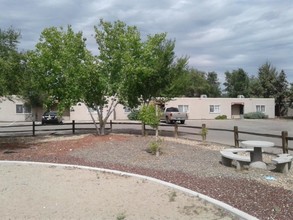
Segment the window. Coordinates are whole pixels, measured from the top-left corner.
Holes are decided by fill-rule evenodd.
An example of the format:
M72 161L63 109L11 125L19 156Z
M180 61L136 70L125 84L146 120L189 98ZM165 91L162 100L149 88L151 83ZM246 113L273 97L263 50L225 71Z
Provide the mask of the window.
M265 113L265 105L256 105L256 112L260 112Z
M210 113L220 113L220 105L210 105Z
M179 112L185 112L185 113L189 112L189 106L187 105L178 105Z
M130 113L131 112L131 108L127 107L124 107L124 112L126 113Z
M16 113L31 113L31 108L28 106L21 104L16 104Z
M89 107L88 110L88 112L92 113L96 113L98 111L96 109Z

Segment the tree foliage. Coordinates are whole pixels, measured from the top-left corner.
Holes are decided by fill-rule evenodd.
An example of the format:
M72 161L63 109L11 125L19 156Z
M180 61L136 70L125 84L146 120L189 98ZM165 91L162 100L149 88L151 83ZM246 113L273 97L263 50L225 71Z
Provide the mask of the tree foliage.
M95 28L95 36L99 52L98 56L93 56L86 48L85 41L81 32L75 33L70 25L66 29L53 27L47 28L42 32L39 43L37 43L35 50L28 53L27 60L27 78L32 82L26 89L28 98L32 100L45 100L45 104L49 108L57 103L60 112L79 101L83 101L87 107L97 111L99 124L100 124L99 133L104 134L105 124L119 102L127 107L135 107L142 103L146 103L156 97L170 92L170 96L176 93L175 90L179 90L177 85L173 86L171 85L186 67L187 59L184 58L176 59L174 52L175 42L166 39L166 33L148 36L146 40L142 41L138 29L134 26L128 26L120 20L112 23L101 20Z
M256 98L260 96L263 92L263 90L260 84L260 82L258 78L254 76L251 76L249 80L249 95L250 97L254 97Z
M264 64L259 68L258 75L259 82L262 89L262 94L260 94L260 96L266 98L273 98L276 91L276 86L277 76L278 74L276 68L272 66L269 62L267 62Z
M239 68L238 70L234 70L231 72L227 71L225 72L225 76L226 80L224 84L226 93L227 92L228 97L236 97L239 95L249 96L249 79L248 75L243 69Z
M158 107L157 107L153 104L149 104L147 105L143 105L140 110L139 113L138 117L144 124L149 125L153 128L157 128L159 126L161 114L162 114L159 109Z
M209 85L206 79L205 72L204 72L191 68L189 71L188 83L186 86L185 96L190 97L198 97L203 94L207 94L208 88L209 90Z
M105 103L106 104L111 107L103 120L105 122L114 108L119 103L132 108L136 107L142 103L147 103L156 97L165 96L168 90L170 96L172 96L177 88L173 83L178 76L183 72L186 67L187 59L180 59L176 60L174 52L175 42L167 39L165 33L152 35L154 36L149 35L145 41L141 41L140 33L135 26L128 26L120 20L113 23L107 22L100 20L99 26L95 26L96 38L100 54L98 56L98 71L101 75L102 81L105 86L102 93L103 97L112 97L108 104L108 100L104 103L97 103L101 111ZM101 114L99 114L100 120L102 120Z
M271 63L267 62L264 64L259 68L258 77L261 90L260 97L269 98L275 98L276 106L276 115L280 116L284 115L284 113L286 109L286 100L289 95L289 91L287 78L285 73L282 69L280 73L276 70L276 69Z
M23 53L18 52L18 48L19 40L21 36L20 32L13 29L14 28L10 28L6 30L0 29L0 96L11 95L15 95L19 94L23 81L23 71L24 71L22 62L23 58Z
M37 99L37 97L44 100L46 108L50 109L54 104L58 103L58 108L60 112L74 104L81 99L81 86L79 82L82 78L85 71L85 64L90 53L85 49L85 39L83 39L81 32L75 34L71 26L68 26L66 31L62 28L59 29L55 27L47 28L41 33L40 41L36 45L36 49L28 53L27 60L27 76L31 81L30 87L31 91L27 93L28 98L32 98Z
M207 93L208 97L219 97L221 96L221 92L220 83L216 72L208 72L207 77L207 82L209 86L208 91Z
M183 85L184 87L183 94L188 97L198 97L203 94L207 95L209 97L220 97L221 95L220 83L216 72L211 72L205 73L207 72L196 70L198 69L190 68L184 79L185 81Z

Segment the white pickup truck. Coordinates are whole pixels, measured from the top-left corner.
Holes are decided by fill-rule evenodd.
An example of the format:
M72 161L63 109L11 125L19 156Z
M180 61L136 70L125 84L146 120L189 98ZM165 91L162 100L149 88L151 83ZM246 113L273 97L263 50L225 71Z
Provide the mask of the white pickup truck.
M174 123L178 121L180 121L181 124L184 124L186 119L187 119L187 113L183 112L179 112L179 109L175 107L167 107L169 108L165 108L161 118L161 120L166 122L167 123Z

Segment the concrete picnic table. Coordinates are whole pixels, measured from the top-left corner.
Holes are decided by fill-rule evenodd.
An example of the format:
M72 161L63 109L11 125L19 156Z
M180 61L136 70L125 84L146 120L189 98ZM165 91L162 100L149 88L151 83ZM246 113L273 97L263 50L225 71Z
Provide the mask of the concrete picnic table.
M266 165L263 161L262 152L262 148L270 148L275 146L276 145L272 142L266 141L249 140L247 140L249 141L242 141L241 144L246 147L253 148L254 150L252 155L251 153L251 162L250 166L253 167L266 169Z

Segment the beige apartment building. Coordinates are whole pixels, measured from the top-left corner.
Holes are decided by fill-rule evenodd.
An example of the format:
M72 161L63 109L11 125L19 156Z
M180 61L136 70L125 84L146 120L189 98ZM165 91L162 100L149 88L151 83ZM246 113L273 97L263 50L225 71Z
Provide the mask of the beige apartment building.
M170 101L166 103L165 107L178 107L180 112L186 112L188 115L188 119L214 119L220 115L226 115L228 119L238 119L243 117L243 114L251 112L261 112L268 116L268 118L275 118L275 100L272 98L244 98L240 95L239 98L208 98L203 96L199 98L174 98ZM72 107L70 114L70 120L91 120L90 115L86 107L82 102L77 105ZM117 105L113 113L108 120L128 120L129 109L121 105ZM97 113L93 111L92 113L94 117L97 117ZM104 114L106 114L108 110L106 107L104 110Z
M6 121L10 122L19 121L31 121L32 119L32 113L31 115L32 110L31 108L25 105L23 100L20 98L16 96L13 96L8 98L6 97L0 97L0 121Z
M172 106L174 107L178 107L179 111L188 112L188 119L214 119L220 115L226 115L228 119L233 119L242 118L243 114L251 112L261 112L268 116L268 118L275 118L275 100L272 98L244 98L240 96L239 98L209 98L205 97L195 98L175 98L166 104L166 107Z
M198 98L174 98L170 101L166 103L165 107L178 107L179 111L188 113L188 119L214 119L220 115L226 115L228 119L238 119L243 117L243 114L251 112L262 112L268 116L268 118L275 118L275 100L272 98L245 98L241 96L238 98L208 98L203 96ZM40 120L43 111L39 109L32 109L26 106L20 98L14 97L13 100L3 99L0 103L0 121L23 121ZM94 111L88 110L86 106L82 103L78 103L71 107L68 116L64 117L64 120L89 121L91 120L90 111L95 119L97 119L97 113ZM128 120L127 116L130 112L129 108L123 106L118 104L113 113L110 115L109 120ZM104 110L104 116L109 111L106 107Z

